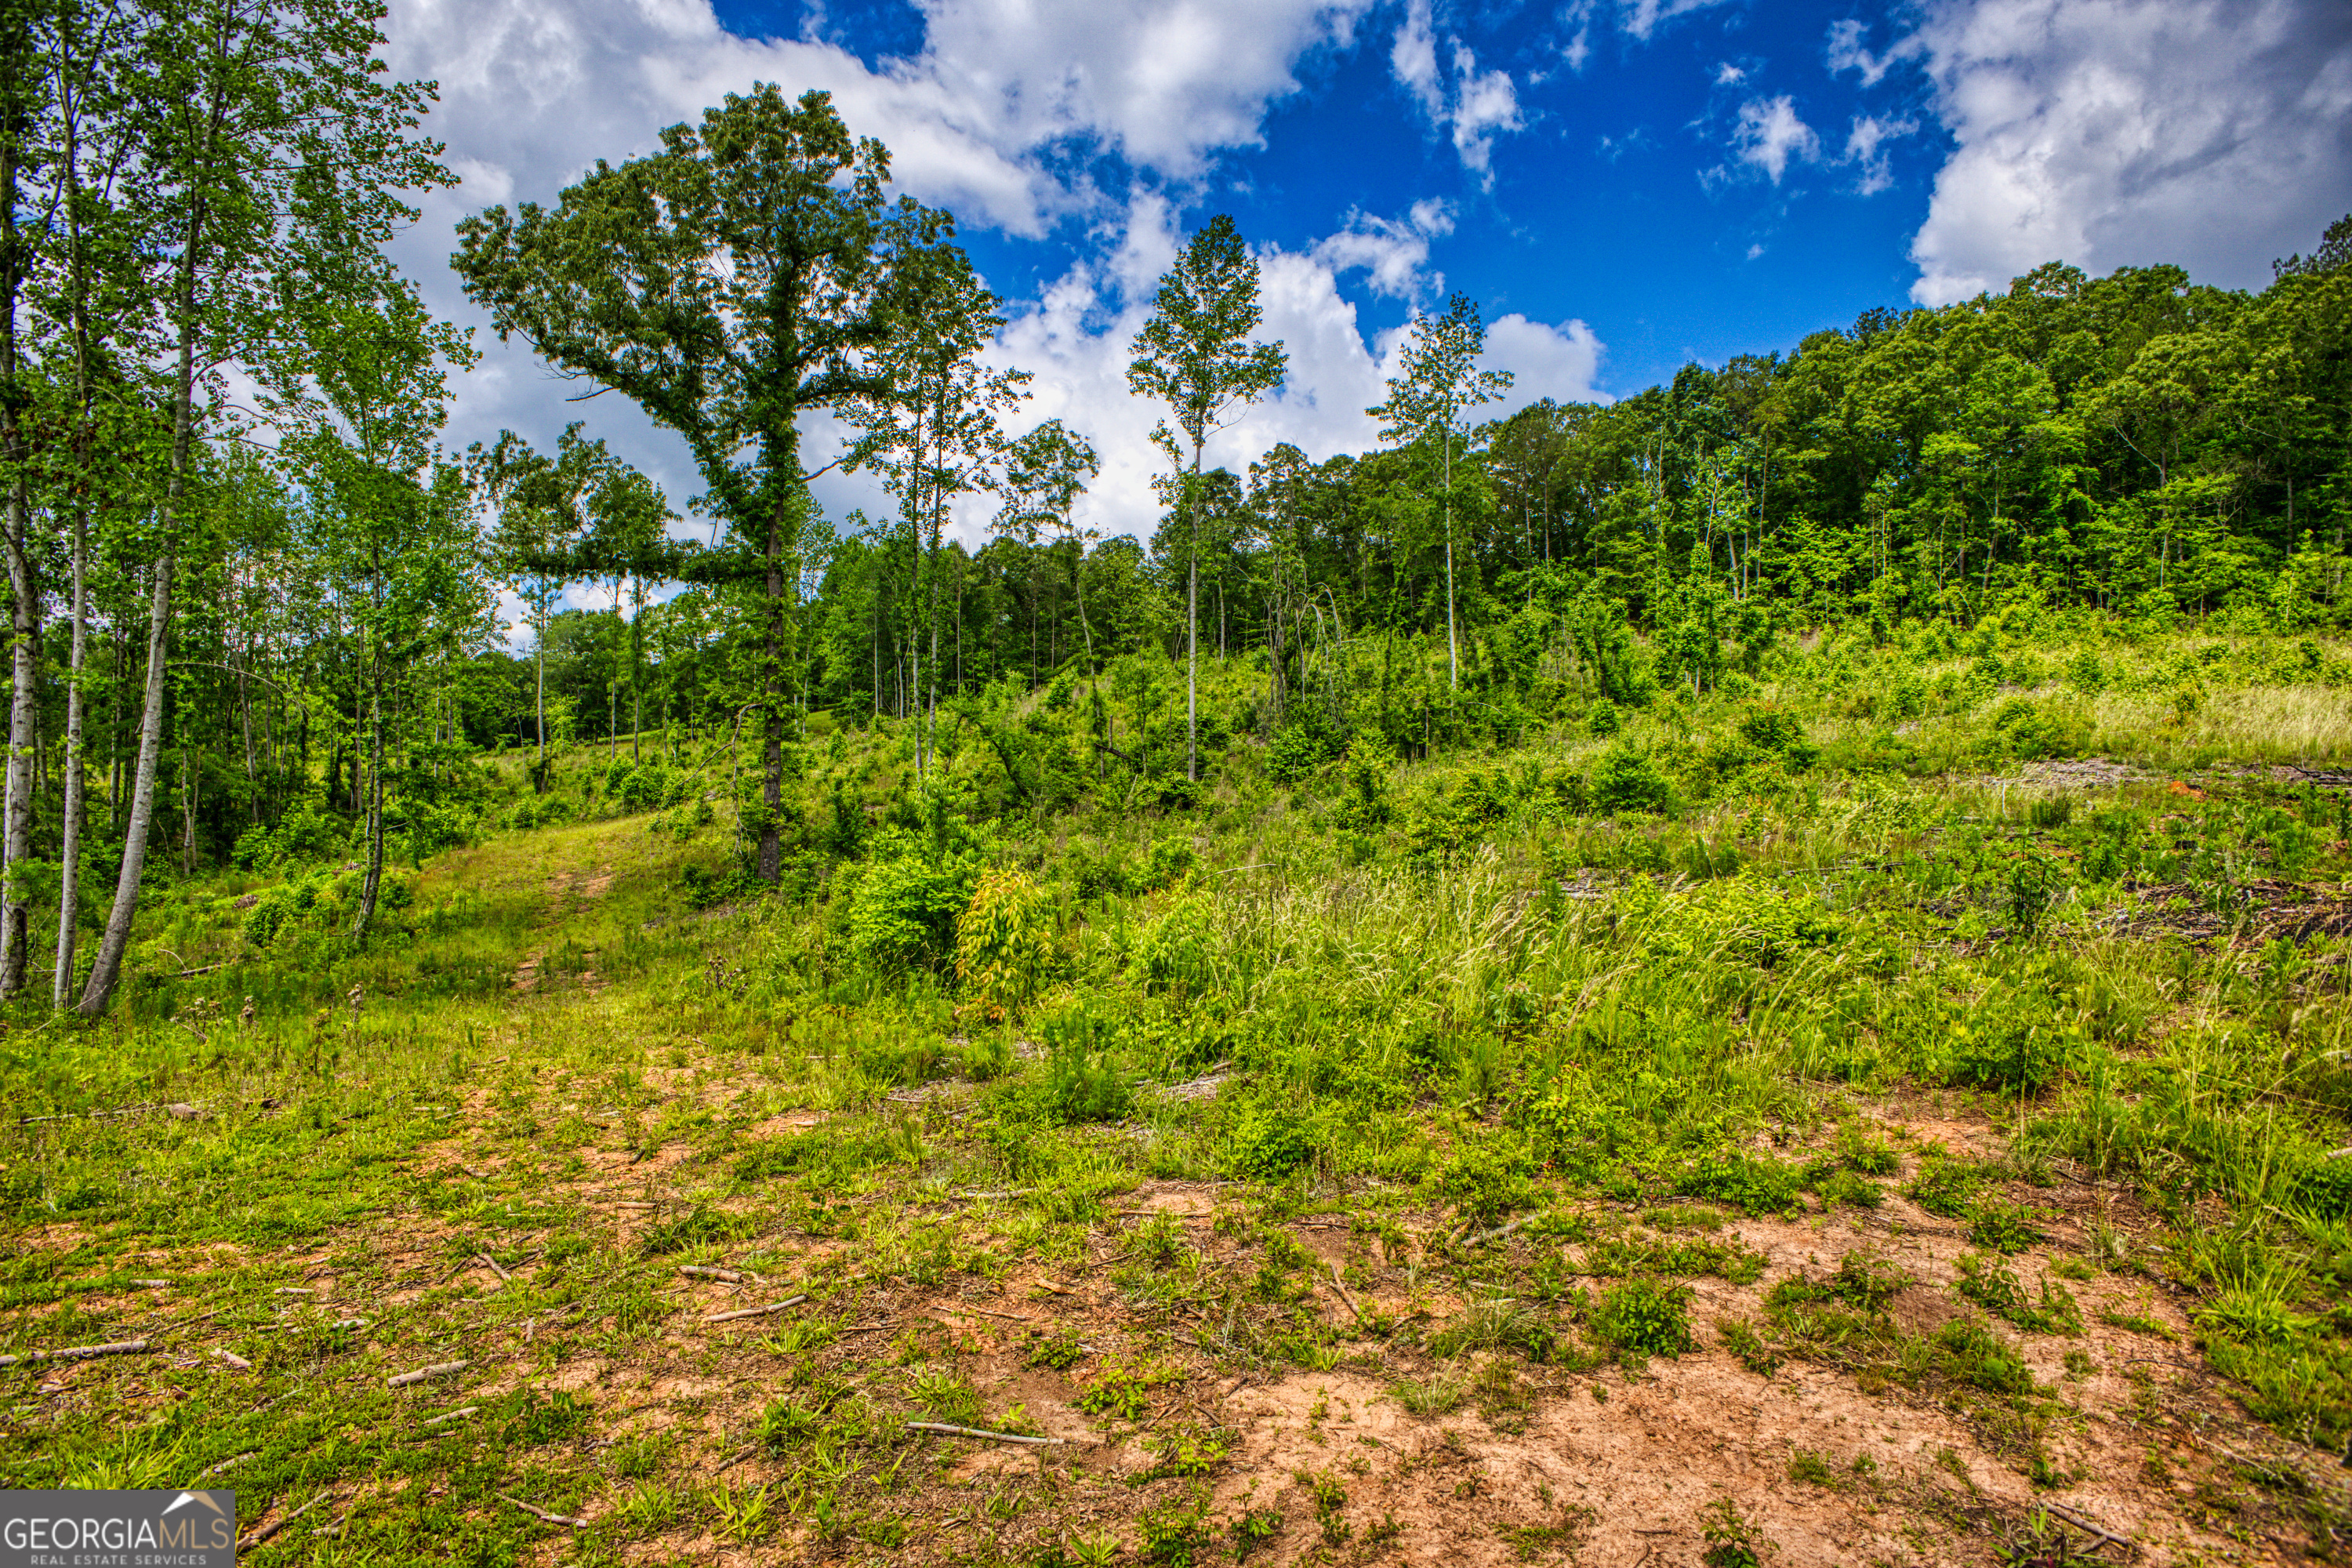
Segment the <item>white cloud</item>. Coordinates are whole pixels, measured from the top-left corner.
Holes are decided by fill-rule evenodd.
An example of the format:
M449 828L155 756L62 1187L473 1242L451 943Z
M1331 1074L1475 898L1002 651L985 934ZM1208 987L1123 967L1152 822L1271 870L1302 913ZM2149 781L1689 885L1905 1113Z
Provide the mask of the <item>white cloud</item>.
M2120 265L2178 261L2201 280L2244 287L2266 280L2268 258L2304 247L2344 207L2352 182L2352 8L2336 0L1948 0L1930 10L1918 35L1936 91L1935 110L1958 146L1937 176L1928 216L1911 249L1921 272L1912 297L1927 305L1965 298L2053 258L2101 273Z
M1750 262L1760 258L1765 252L1766 247L1761 243L1753 243L1748 247L1744 258Z
M551 198L600 157L619 161L651 150L660 131L761 81L830 90L851 130L886 142L899 189L1014 235L1037 235L1064 221L1105 218L1112 289L1155 279L1173 253L1163 217L1142 223L1109 205L1087 174L1101 152L1176 182L1198 178L1219 150L1258 142L1267 106L1297 88L1293 65L1316 47L1344 47L1372 0L924 0L927 32L918 53L872 68L809 30L800 38L749 40L721 29L706 0L394 0L385 23L387 63L398 76L438 80L440 100L428 123L465 184L426 197L422 221L397 242L394 254L440 315L479 327L486 318L465 300L446 265L457 219L488 205ZM457 381L447 440L459 447L509 426L544 445L576 416L658 481L679 507L703 486L681 444L615 394L578 407L563 400L583 388L553 378L520 342L501 345L481 332L482 364ZM885 503L866 479L835 474L819 483L829 510ZM825 421L811 421L809 446L822 462L839 436Z
M1829 28L1826 50L1827 66L1832 77L1849 69L1856 71L1864 88L1875 86L1897 62L1918 56L1925 46L1916 33L1899 39L1882 54L1874 57L1865 47L1866 25L1856 19L1844 19L1833 22Z
M1289 362L1285 385L1212 438L1203 460L1239 472L1277 443L1290 442L1317 460L1376 445L1378 424L1364 411L1382 400L1404 335L1401 327L1367 338L1355 306L1340 292L1340 278L1360 266L1371 273L1375 288L1418 300L1439 290L1443 280L1425 268L1427 240L1449 231L1453 218L1443 204L1423 202L1402 221L1353 214L1348 227L1299 252L1271 246L1260 252L1262 341L1282 341ZM1034 395L1022 420L1061 417L1086 434L1103 458L1102 473L1081 505L1080 521L1108 534L1131 533L1148 540L1159 519L1151 479L1165 464L1149 434L1165 410L1128 395L1128 347L1150 313L1150 280L1138 284L1114 265L1081 263L1047 289L1039 305L1010 322L993 356L1035 373ZM1481 412L1502 412L1545 396L1582 402L1603 398L1595 386L1603 346L1581 320L1551 326L1513 312L1489 324L1486 364L1511 370L1517 378L1509 402ZM1129 206L1120 254L1172 256L1178 238L1164 205L1139 199ZM976 536L986 509L975 507L961 522L966 537Z
M1713 79L1716 86L1726 86L1736 85L1746 79L1747 72L1744 68L1727 60L1719 64L1715 72Z
M1723 0L1619 0L1619 25L1622 30L1637 40L1647 41L1661 22L1719 4Z
M1479 73L1472 49L1457 42L1454 49L1458 94L1453 120L1453 142L1463 165L1481 176L1482 185L1491 185L1490 151L1495 135L1524 129L1511 77L1500 68Z
M1463 167L1478 177L1483 187L1492 187L1491 150L1496 135L1524 129L1512 78L1504 70L1478 71L1475 52L1459 39L1450 39L1453 79L1449 84L1441 68L1430 0L1411 0L1405 17L1394 35L1390 58L1392 75L1411 94L1433 129L1450 130L1452 142Z
M1433 277L1425 271L1431 239L1451 233L1454 224L1451 205L1442 200L1429 199L1415 203L1402 221L1351 211L1346 226L1318 242L1309 254L1337 275L1363 268L1373 292L1393 298L1413 298L1428 289L1443 288L1442 275Z
M1732 142L1740 160L1763 171L1776 185L1793 159L1813 160L1819 156L1819 141L1815 132L1795 113L1791 97L1785 94L1769 99L1752 100L1741 106Z
M1442 121L1445 113L1445 87L1439 72L1430 0L1412 0L1405 20L1396 31L1391 52L1391 70L1397 80L1412 95L1424 115L1433 122Z
M1918 128L1912 119L1883 120L1871 116L1858 116L1853 121L1842 161L1861 166L1854 193L1867 197L1889 187L1893 179L1889 160L1884 147L1887 142L1911 134Z

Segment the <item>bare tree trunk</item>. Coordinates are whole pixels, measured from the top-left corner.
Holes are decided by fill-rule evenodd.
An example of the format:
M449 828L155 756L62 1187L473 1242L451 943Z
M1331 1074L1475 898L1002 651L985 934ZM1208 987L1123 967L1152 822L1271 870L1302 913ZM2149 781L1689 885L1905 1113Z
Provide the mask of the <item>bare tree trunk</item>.
M13 996L24 988L29 944L29 910L18 884L18 866L31 855L33 736L38 721L36 681L38 617L31 564L26 553L27 495L21 473L9 489L6 546L12 593L12 692L5 780L5 834L0 836L0 996Z
M1187 781L1197 780L1198 552L1199 542L1198 512L1201 448L1196 442L1192 483L1186 497L1191 545L1188 555L1187 691Z
M364 936L375 913L383 862L383 731L381 655L374 679L371 683L371 763L367 801L367 863L352 933L354 938Z
M137 906L148 839L154 811L156 777L162 742L164 690L173 559L169 544L157 563L150 612L149 644L143 711L131 787L125 841L115 897L100 948L78 1009L86 1016L104 1014L118 983ZM167 529L175 519L184 483L187 398L184 392L173 468L164 508ZM184 364L193 361L193 332L184 336Z
M57 953L52 978L52 1006L61 1011L68 1004L75 957L79 886L80 837L85 806L85 771L82 752L84 715L83 673L86 660L88 528L86 513L76 511L72 552L71 639L68 677L64 793L61 834L61 871Z

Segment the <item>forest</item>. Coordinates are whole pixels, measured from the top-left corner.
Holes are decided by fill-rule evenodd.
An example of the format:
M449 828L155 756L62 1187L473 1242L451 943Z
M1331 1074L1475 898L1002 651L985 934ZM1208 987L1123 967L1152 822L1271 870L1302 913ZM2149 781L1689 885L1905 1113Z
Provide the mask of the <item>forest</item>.
M1942 309L1888 309L1601 404L1518 403L1468 292L1416 310L1363 452L1205 461L1284 381L1249 241L1223 216L1187 237L1129 353L1129 384L1163 458L1151 538L1101 537L1086 505L1101 458L994 353L1010 308L824 93L761 83L547 196L476 211L448 261L467 296L582 404L554 443L448 437L454 380L478 353L387 252L452 173L432 134L433 84L391 79L376 0L0 0L0 425L11 675L0 884L0 1483L237 1488L255 1562L1298 1562L1584 1560L1670 1534L1712 1568L1796 1562L2342 1561L2352 1419L2352 215L2248 292L2149 264L2094 277L2059 261ZM702 493L670 497L596 432L618 402L683 441ZM835 467L871 477L888 504L830 517L810 488ZM1794 1383L1828 1403L1767 1418Z

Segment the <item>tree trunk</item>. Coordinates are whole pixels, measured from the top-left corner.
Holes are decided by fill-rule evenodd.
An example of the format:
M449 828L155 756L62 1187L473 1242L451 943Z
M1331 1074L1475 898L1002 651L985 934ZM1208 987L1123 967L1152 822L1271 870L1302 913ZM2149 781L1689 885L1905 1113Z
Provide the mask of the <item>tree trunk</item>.
M155 800L156 775L162 742L165 673L173 559L169 542L157 563L150 612L149 647L142 715L121 868L114 902L78 1010L86 1016L102 1016L117 986L136 910ZM167 542L184 491L187 440L187 391L182 391L173 468L164 510ZM194 333L184 334L183 368L192 365Z
M88 521L86 512L76 510L72 551L71 638L68 676L64 792L61 834L61 871L57 952L52 978L52 1007L61 1010L67 1007L75 957L79 886L80 839L85 810L85 771L82 752L84 715L83 677L87 642L87 604Z
M31 855L33 736L38 721L36 663L39 633L36 586L26 548L27 498L22 473L9 489L6 546L12 593L12 692L5 779L5 835L0 837L0 997L13 996L24 988L29 947L29 910L18 884L18 866Z
M1201 447L1196 441L1194 464L1191 485L1185 498L1191 542L1188 553L1187 715L1187 780L1197 781L1197 664L1198 622L1197 608L1199 531L1198 526L1198 489L1200 481Z
M365 936L376 910L383 861L383 784L384 761L381 652L380 648L370 696L371 735L370 740L371 760L367 800L367 859L361 895L352 930L353 938Z

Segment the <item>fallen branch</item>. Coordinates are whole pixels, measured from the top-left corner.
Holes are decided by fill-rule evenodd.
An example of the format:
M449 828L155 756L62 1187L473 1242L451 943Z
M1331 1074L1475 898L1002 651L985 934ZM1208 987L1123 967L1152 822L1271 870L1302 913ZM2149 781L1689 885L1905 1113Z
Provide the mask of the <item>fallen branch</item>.
M211 1353L232 1369L239 1371L250 1371L253 1364L250 1361L225 1349L215 1349Z
M971 1191L950 1194L950 1198L957 1200L997 1200L1029 1195L1034 1192L1034 1188L1021 1188L989 1191Z
M911 1421L907 1424L908 1430L1025 1445L1065 1445L1068 1440L1055 1437L1028 1436L986 1430L939 1423Z
M257 1546L270 1539L332 1494L330 1489L321 1491L300 1508L257 1531L237 1543L236 1551L244 1551Z
M583 1528L587 1523L584 1520L549 1511L503 1493L495 1494L499 1499L546 1522L574 1528Z
M787 1310L806 1300L806 1295L797 1295L783 1301L766 1306L724 1312L706 1317L705 1323L717 1323L771 1315Z
M757 1444L744 1447L719 1461L713 1468L711 1473L716 1474L722 1473L735 1465L751 1457L757 1449Z
M730 1283L743 1283L746 1275L735 1269L703 1266L683 1265L677 1269L681 1275L713 1279Z
M2114 1533L2085 1518L2062 1506L2045 1500L2039 1505L2047 1512L2054 1515L2065 1522L2092 1535L2102 1542L2111 1542L2123 1547L2128 1552L2136 1551L2135 1544L2129 1538Z
M331 1326L334 1330L344 1331L351 1331L367 1327L369 1321L362 1318L349 1318L336 1321Z
M469 1417L478 1412L479 1406L470 1405L444 1413L425 1419L420 1425L425 1427L431 1427Z
M142 1339L118 1342L66 1348L55 1351L34 1351L20 1354L0 1355L0 1367L58 1361L86 1360L99 1357L145 1352L153 1348L149 1341Z
M1335 1288L1343 1301L1360 1323L1367 1321L1365 1314L1349 1291L1340 1276L1339 1266L1335 1263L1331 1267L1331 1274Z
M436 1363L411 1372L392 1375L388 1380L388 1386L395 1389L423 1383L432 1379L454 1374L463 1371L470 1365L469 1361L461 1361Z
M1479 1246L1500 1238L1518 1229L1528 1223L1535 1215L1523 1215L1518 1218L1470 1238L1467 1245Z
M21 1116L16 1119L16 1125L22 1125L74 1120L94 1120L117 1119L160 1109L155 1103L150 1102L103 1111L60 1113L34 1116Z
M249 1451L215 1465L205 1471L199 1479L207 1479L218 1475L245 1461L257 1457L259 1451Z
M510 1282L513 1278L512 1274L501 1266L487 1252L477 1254L478 1258L504 1282Z
M139 1289L167 1289L170 1281L163 1279L132 1279L126 1282L131 1287Z

